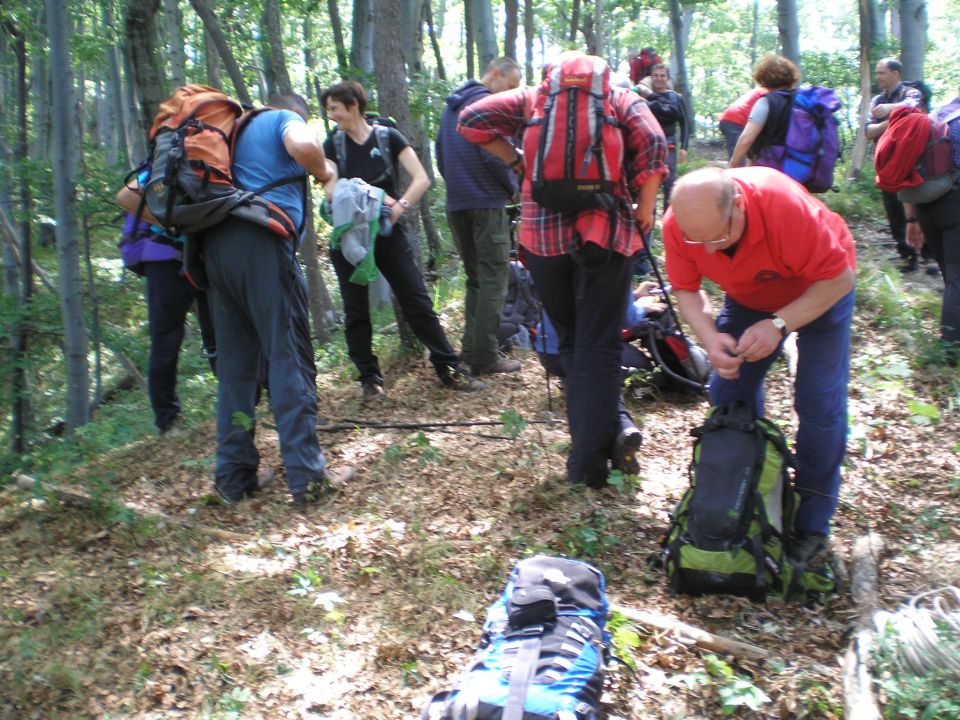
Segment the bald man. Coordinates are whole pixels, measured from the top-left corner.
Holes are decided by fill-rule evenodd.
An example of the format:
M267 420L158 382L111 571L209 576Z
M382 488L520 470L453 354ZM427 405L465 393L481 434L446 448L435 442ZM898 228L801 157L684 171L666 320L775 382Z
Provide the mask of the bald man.
M700 339L714 368L709 395L713 406L741 401L751 406L758 417L764 414L763 382L787 335L796 331L799 357L794 388L799 427L795 447L798 463L796 483L801 499L790 556L805 563L825 547L836 506L847 433L847 391L851 322L855 293L855 251L852 237L843 219L785 175L769 168L751 167L723 170L712 168L695 171L678 180L663 227L667 269L681 314ZM717 317L700 285L704 277L718 284L725 294L723 307Z

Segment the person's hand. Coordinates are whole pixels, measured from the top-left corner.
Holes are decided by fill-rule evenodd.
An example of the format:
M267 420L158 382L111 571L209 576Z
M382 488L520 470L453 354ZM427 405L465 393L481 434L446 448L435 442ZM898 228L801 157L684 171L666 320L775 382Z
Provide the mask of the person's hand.
M639 283L634 290L633 295L635 299L639 299L645 296L652 296L656 290L659 290L659 286L657 282L653 281L644 281Z
M736 346L735 351L744 361L753 362L760 360L768 356L776 350L782 339L780 330L776 328L770 319L764 319L750 326L741 336Z
M726 380L734 380L739 376L740 368L744 360L736 352L737 340L732 336L725 333L718 333L706 346L707 353L712 367L716 370L720 377Z
M918 222L909 222L907 225L906 241L909 246L918 251L922 249L925 240L922 229Z
M682 148L677 151L678 162L682 163L686 162L687 158L687 150Z
M636 301L640 308L645 309L647 314L653 314L665 312L667 306L657 297L648 295L638 298Z
M405 208L396 200L385 195L384 201L391 209L390 221L392 225L396 225L400 218L405 213Z

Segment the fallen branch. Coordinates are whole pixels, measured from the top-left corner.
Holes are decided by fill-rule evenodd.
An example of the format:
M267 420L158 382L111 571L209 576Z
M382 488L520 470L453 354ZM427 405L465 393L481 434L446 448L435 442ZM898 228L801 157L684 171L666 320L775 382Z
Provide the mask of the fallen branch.
M610 610L621 614L629 620L645 626L668 632L680 642L694 645L703 649L752 660L762 660L769 656L768 651L760 647L721 636L691 625L671 616L658 612L636 609L611 603Z
M884 548L884 541L881 535L870 533L857 539L854 545L851 558L850 585L851 595L858 609L858 619L844 654L842 680L846 720L880 720L882 716L873 693L871 671L873 664L872 651L875 644L875 638L871 618L879 602L878 585L879 577L878 562Z
M24 474L16 474L16 485L22 491L34 493L38 491L43 494L53 496L60 501L72 506L89 509L98 503L84 490L74 487L54 486L44 483ZM133 504L129 502L123 502L124 507L134 512L140 517L157 522L167 523L231 542L246 542L250 540L248 536L205 525L196 524L182 519L156 512L144 512Z

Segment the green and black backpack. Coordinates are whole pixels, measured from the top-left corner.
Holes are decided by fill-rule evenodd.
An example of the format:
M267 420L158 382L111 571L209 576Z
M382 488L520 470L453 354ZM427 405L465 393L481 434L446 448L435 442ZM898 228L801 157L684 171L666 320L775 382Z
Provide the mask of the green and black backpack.
M739 403L711 408L703 425L691 431L696 439L690 471L691 485L674 511L661 556L673 592L692 595L713 594L736 594L762 601L769 593L791 600L814 598L836 588L829 571L812 571L788 558L785 549L791 538L795 513L799 500L791 479L795 461L780 430L770 420L755 417L746 405Z

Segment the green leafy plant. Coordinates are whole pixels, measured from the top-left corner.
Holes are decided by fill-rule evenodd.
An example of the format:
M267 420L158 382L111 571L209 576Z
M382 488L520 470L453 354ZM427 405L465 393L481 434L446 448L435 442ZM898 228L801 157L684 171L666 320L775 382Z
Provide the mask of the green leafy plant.
M500 417L505 432L511 437L515 439L523 432L527 425L526 421L516 410L510 409L501 412Z
M724 715L732 715L738 708L745 707L757 712L763 704L771 702L771 698L752 682L748 676L737 674L726 661L713 654L709 654L704 657L705 669L675 676L668 681L671 684L685 687L691 691L698 688L713 687L720 701Z

